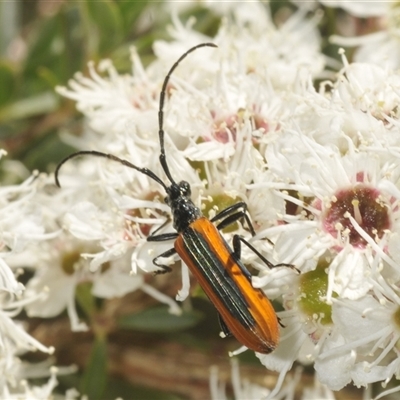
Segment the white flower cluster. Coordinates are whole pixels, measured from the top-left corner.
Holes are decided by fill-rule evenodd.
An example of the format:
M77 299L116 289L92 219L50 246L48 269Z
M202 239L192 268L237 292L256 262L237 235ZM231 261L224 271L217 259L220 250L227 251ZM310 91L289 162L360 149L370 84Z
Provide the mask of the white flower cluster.
M238 201L246 201L257 234L250 242L273 263L294 264L301 274L284 267L269 269L248 249L243 249L242 260L259 272L253 279L254 286L262 288L271 299L282 302L284 310L278 313L283 325L279 347L272 354L257 356L267 368L280 372L279 384L269 395L274 398L295 361L314 365L318 380L329 390L340 390L349 383L365 387L375 382L387 383L400 375L400 236L400 74L387 66L372 64L368 59L350 64L343 53L341 70L335 74L327 69L328 60L322 55L317 25L320 15L308 19L300 10L276 28L262 3L248 3L244 14L236 12L234 19L225 19L214 39L202 35L174 18L171 42L155 42L156 59L146 70L133 49L133 75L120 76L108 60L89 68L90 77L78 75L58 92L74 101L87 120L82 138L65 137L79 149L109 153L151 170L165 179L158 159L159 151L157 115L160 87L169 68L186 50L199 43L213 41L219 48L202 48L185 59L170 79L165 107L166 154L172 176L190 182L194 201L208 217ZM177 303L144 282L145 273L157 270L151 260L172 246L168 243L148 243L145 238L168 219L169 207L163 203L163 188L144 174L103 158L83 157L62 167L59 177L62 189L57 191L46 178L30 179L20 186L2 189L0 216L2 247L2 314L0 335L20 331L10 317L23 306L30 316L52 317L67 309L73 330L85 329L75 310L75 289L81 282L92 282L92 294L106 299L140 289L169 305L172 312L180 313ZM35 348L48 351L26 336L19 341L14 333L11 345L0 341L4 364L17 350ZM30 265L35 272L21 301L22 288L13 275L19 265ZM181 301L190 291L187 270L183 265ZM249 238L249 232L238 225L236 232ZM172 231L167 223L162 232Z
M28 247L51 238L53 234L47 234L44 225L44 219L36 197L41 181L41 177L33 175L19 185L0 187L0 376L0 398L9 399L17 398L36 399L49 397L57 383L54 369L51 373L51 377L47 384L41 387L30 387L25 380L32 376L27 365L20 360L20 356L29 351L41 351L47 353L53 353L53 348L44 346L27 333L22 323L15 319L24 308L43 297L43 293L37 292L27 296L24 286L17 280L21 272L15 265L16 259L25 257ZM35 376L49 375L49 369L36 364ZM0 157L6 156L5 152L0 150Z

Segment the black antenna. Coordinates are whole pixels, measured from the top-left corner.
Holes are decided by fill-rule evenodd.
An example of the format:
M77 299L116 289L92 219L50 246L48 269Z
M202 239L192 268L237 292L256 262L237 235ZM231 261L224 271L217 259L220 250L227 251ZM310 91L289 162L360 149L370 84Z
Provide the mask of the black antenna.
M164 144L164 138L163 121L164 111L163 111L166 89L168 83L172 73L183 59L190 53L201 47L218 47L212 43L203 43L193 47L183 54L173 65L166 76L163 83L162 89L160 93L159 112L158 111L159 127L160 155L159 157L160 163L167 177L172 184L175 183L170 173L166 160ZM97 151L84 150L73 153L61 161L57 166L55 172L55 181L57 186L61 187L58 177L61 166L66 162L71 159L81 155L90 155L107 158L120 163L128 167L136 170L148 176L162 186L167 191L167 185L152 171L147 168L141 168L136 166L128 161L113 155Z
M195 46L191 48L180 57L173 65L166 76L164 80L160 94L159 109L158 115L159 125L159 130L160 152L159 161L167 177L171 183L175 183L172 177L167 164L166 159L164 143L164 134L163 125L164 109L163 111L166 91L167 86L170 78L173 72L184 58L189 54L199 48L204 47L216 47L218 46L212 43L207 42Z
M62 165L69 160L78 156L83 155L90 155L102 157L116 161L126 166L134 169L148 176L158 183L163 186L166 191L167 187L161 179L152 171L147 168L142 168L138 167L126 160L120 158L111 154L104 153L96 151L80 151L70 155L61 161L57 166L55 172L55 180L57 187L61 187L58 177L59 171Z

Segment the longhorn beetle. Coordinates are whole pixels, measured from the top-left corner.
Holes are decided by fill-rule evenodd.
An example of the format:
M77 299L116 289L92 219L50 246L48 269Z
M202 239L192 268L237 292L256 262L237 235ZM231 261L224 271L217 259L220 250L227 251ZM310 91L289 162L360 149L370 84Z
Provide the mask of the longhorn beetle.
M201 47L218 47L212 43L203 43L189 49L172 66L164 80L160 94L158 117L160 150L159 161L170 184L166 184L153 172L147 168L142 168L116 156L96 151L79 151L72 154L59 163L55 171L55 183L60 187L58 176L61 166L70 159L82 155L89 155L102 157L115 161L140 172L160 184L167 194L164 200L171 210L175 232L157 234L158 229L146 239L150 242L159 242L175 239L174 247L154 258L153 262L159 269L158 273L169 272L171 268L161 263L158 259L178 254L186 264L218 311L221 328L225 336L233 335L242 344L259 353L269 353L275 349L279 340L278 318L270 301L262 291L253 287L250 274L240 259L241 243L247 246L270 268L287 264L274 265L263 256L248 242L237 234L233 236L233 251L218 231L239 220L244 220L253 237L255 232L247 212L246 202L239 202L226 208L210 219L206 218L191 200L191 188L189 183L185 181L176 182L170 173L165 152L163 123L165 94L170 77L181 61L190 53Z

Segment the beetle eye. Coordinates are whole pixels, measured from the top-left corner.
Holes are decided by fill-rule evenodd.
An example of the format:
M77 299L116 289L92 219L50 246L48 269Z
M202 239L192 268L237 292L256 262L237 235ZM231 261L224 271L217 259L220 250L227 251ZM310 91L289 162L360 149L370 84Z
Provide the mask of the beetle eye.
M180 190L182 195L187 196L187 197L191 195L191 188L188 182L184 181L180 182Z

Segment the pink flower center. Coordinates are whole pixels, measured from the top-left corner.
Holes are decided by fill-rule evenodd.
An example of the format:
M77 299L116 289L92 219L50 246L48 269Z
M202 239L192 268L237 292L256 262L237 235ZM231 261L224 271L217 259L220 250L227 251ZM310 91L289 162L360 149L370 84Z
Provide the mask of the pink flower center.
M245 119L250 118L255 129L264 131L264 134L269 132L271 129L271 127L266 119L258 113L254 111L247 111L243 109L238 109L237 113L226 116L222 118L216 117L216 113L213 111L211 111L211 115L214 121L212 133L212 137L217 141L223 143L227 143L230 141L236 142L237 131L240 126L244 123ZM255 137L254 141L255 145L258 141Z
M229 132L231 135L231 140L236 141L237 125L239 121L238 115L233 114L222 121L215 121L215 124L213 133L213 137L219 142L223 143L227 143L230 141L230 137Z
M382 238L384 230L390 228L390 219L387 205L381 199L380 192L376 189L362 185L358 185L360 186L338 191L335 196L337 201L332 201L325 214L324 225L325 230L335 237L337 237L339 232L343 240L348 236L350 244L356 247L364 247L367 243L365 239L359 234L348 216L351 215L362 229L372 238Z

